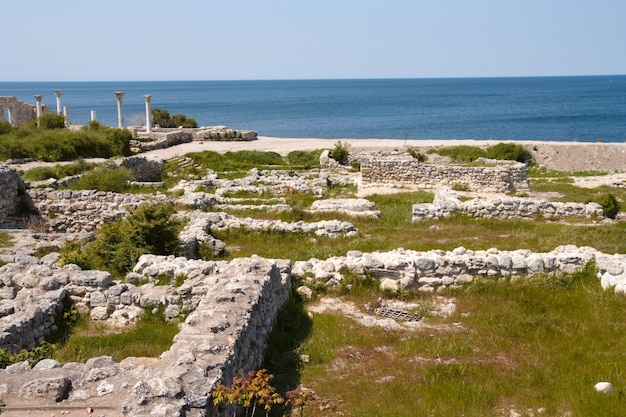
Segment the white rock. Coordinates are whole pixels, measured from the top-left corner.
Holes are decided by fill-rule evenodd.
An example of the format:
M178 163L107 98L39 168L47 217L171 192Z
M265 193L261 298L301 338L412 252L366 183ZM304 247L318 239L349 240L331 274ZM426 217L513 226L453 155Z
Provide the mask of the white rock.
M594 389L598 392L608 394L613 392L613 387L611 383L609 382L597 382L599 383L595 384Z

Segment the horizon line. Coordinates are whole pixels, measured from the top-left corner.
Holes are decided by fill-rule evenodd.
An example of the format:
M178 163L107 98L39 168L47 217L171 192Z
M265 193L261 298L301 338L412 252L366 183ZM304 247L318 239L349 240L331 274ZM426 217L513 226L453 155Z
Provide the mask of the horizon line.
M0 81L0 83L55 83L53 82L66 83L97 82L101 83L113 82L227 82L240 81L244 82L257 81L330 81L353 80L415 80L419 79L428 80L440 79L438 80L453 79L495 79L518 78L542 78L595 77L626 76L626 73L622 74L573 74L551 75L514 75L492 76L436 76L414 77L354 77L356 78L342 77L312 78L259 78L255 79L251 78L213 79L132 79L123 80L121 79L101 80L22 80Z

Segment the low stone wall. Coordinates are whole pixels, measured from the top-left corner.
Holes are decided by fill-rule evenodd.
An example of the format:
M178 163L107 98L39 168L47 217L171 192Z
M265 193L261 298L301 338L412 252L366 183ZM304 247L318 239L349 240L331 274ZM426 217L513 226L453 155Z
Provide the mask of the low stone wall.
M178 144L191 142L193 139L193 135L188 129L184 130L180 129L178 130L156 131L149 133L135 131L134 136L140 138L146 138L153 139L148 141L140 140L131 140L131 147L136 148L142 151L145 151L157 149L164 149Z
M133 180L139 182L146 182L159 181L164 170L164 164L161 162L149 160L146 157L135 156L134 157L124 158L120 164L121 167L131 170L133 174Z
M250 130L241 130L231 129L225 126L215 126L213 127L209 127L197 129L193 131L193 140L200 140L223 141L246 141L257 140L258 135L256 131Z
M40 189L36 188L27 190L36 208L45 221L45 229L50 232L63 232L68 233L93 232L100 224L124 217L130 209L135 209L142 204L168 200L165 195L153 195L121 194L109 192L101 192L94 190L55 190L51 188Z
M10 168L5 164L0 164L0 223L4 222L8 216L14 213L17 204L21 202L25 196L26 187L19 175L15 170Z
M484 163L491 166L470 167L450 165L437 165L421 163L414 159L380 159L362 158L361 163L361 185L366 186L386 186L410 185L421 188L432 189L440 186L463 187L468 191L505 193L509 192L528 191L529 187L525 164L489 160Z
M626 293L626 254L607 255L588 247L577 247L569 245L559 247L548 253L534 253L528 250L502 251L494 248L484 251L472 251L461 247L449 252L438 250L423 252L400 249L388 252L363 253L359 251L351 251L344 257L332 257L325 260L314 259L295 262L292 271L293 276L303 277L307 283L320 282L328 286L339 285L343 279L341 272L343 267L360 276L368 274L379 280L381 289L393 291L401 289L414 289L425 292L434 292L442 288L458 286L469 283L480 277L494 279L513 276L531 276L536 274L571 273L581 270L591 261L595 261L598 269L598 276L605 289L614 288L615 292Z
M424 203L412 205L412 220L416 221L446 217L458 212L463 213L474 218L494 218L501 219L516 218L531 219L540 218L548 220L555 220L569 217L584 218L604 218L602 207L594 201L586 204L570 202L554 202L543 199L537 199L513 197L476 198L462 202L457 193L445 187L436 188L433 203Z
M19 323L31 328L35 323L36 312L27 317L25 304L40 304L47 294L67 293L79 308L88 308L93 311L111 312L109 321L116 316L127 319L145 309L166 305L165 312L173 305L190 313L170 348L158 358L128 358L117 364L109 357L92 358L84 364L70 363L63 366L51 360L44 360L31 369L26 361L0 370L0 389L4 402L3 413L26 406L36 409L39 404L48 413L78 406L112 410L112 415L123 414L129 416L216 416L210 401L210 393L219 383L229 383L238 372L257 369L262 360L267 336L281 307L288 299L291 285L289 261L275 261L254 257L218 263L186 260L179 258L144 256L135 268L135 274L148 278L161 274L187 274L188 278L181 287L144 285L140 287L113 281L106 272L55 267L52 256L37 263L18 262L3 266L23 270L22 276L28 276L29 287L23 287L16 272L10 280L16 296L11 300L1 300L15 304L25 290L29 301L13 306L14 312L0 319L1 335L13 332ZM52 275L60 287L49 290ZM175 300L188 300L179 304L171 304ZM35 275L33 268L42 269ZM64 399L63 405L54 405ZM32 298L39 292L39 299Z

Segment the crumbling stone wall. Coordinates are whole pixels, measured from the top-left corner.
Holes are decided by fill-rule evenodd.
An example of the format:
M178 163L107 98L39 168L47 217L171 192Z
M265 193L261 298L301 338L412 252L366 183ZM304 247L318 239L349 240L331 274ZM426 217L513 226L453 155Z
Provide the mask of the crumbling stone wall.
M79 233L92 232L101 224L121 218L127 215L129 209L135 209L145 203L165 201L166 197L162 195L121 194L109 192L102 192L94 190L61 190L33 188L27 191L40 215L45 219L45 226L48 232Z
M129 416L217 416L211 402L211 392L220 383L229 383L238 372L257 369L262 361L268 334L276 319L278 311L288 299L291 286L290 262L286 260L271 260L255 257L217 263L149 256L142 260L137 270L149 275L158 271L184 271L190 276L180 288L145 285L143 294L131 294L126 301L143 303L145 308L153 308L168 297L172 300L186 298L194 301L189 304L189 314L170 348L157 358L128 358L116 364L109 356L89 359L86 363L70 363L63 366L52 360L43 360L32 368L26 361L0 370L0 390L3 394L4 412L10 413L12 409L45 407L46 413L74 406L92 406L98 410L111 410L111 415L123 414ZM124 303L124 294L133 291L117 291L123 284L112 280L105 271L81 271L71 267L58 268L52 255L28 264L17 258L10 268L19 269L21 265L27 269L31 288L19 287L17 272L9 279L17 295L6 302L14 304L23 290L44 297L48 293L85 291L80 301L98 305L114 310ZM25 308L21 305L14 305L14 313L0 319L0 324L6 324L0 334L10 333L18 326L13 323L24 323L24 328L36 325L33 317L16 316L15 312L24 312ZM44 289L42 284L51 279L48 274L31 274L34 267L68 277L58 282L58 289ZM44 299L38 301L29 296L29 302L37 304ZM55 403L63 400L63 404L55 407Z
M412 220L416 221L446 217L458 212L474 218L505 219L512 218L531 219L540 218L548 220L556 220L570 217L581 218L604 218L603 208L597 203L591 202L585 204L572 202L554 202L543 199L538 199L502 196L490 198L476 198L462 202L457 193L446 187L440 187L435 190L433 203L413 204L412 209Z
M441 186L458 187L465 187L467 191L504 193L508 192L529 191L526 168L525 164L506 161L488 161L489 166L470 167L451 165L438 165L421 163L414 159L397 159L393 158L383 159L362 158L361 163L361 182L362 186L375 185L410 185L422 188L431 189Z
M34 105L30 105L23 102L12 96L0 96L0 120L6 120L6 109L9 109L13 119L11 124L18 125L23 125L36 118L36 109Z
M26 193L26 187L23 181L17 172L9 167L5 164L0 164L0 224L4 222L9 215L14 214L17 205L21 203L28 204L28 199Z
M460 247L451 251L433 250L425 252L399 249L388 252L379 252L365 253L358 251L349 251L346 256L332 257L325 260L313 259L295 262L292 271L293 276L303 277L307 282L323 283L327 286L339 285L343 279L342 270L346 269L357 275L365 277L367 275L379 280L381 289L393 291L401 289L415 289L422 292L435 292L441 289L463 285L471 282L478 278L497 279L501 277L520 276L531 276L536 274L573 273L582 269L591 261L595 261L601 283L604 289L614 288L616 293L626 293L626 254L604 254L592 248L565 245L546 253L534 253L528 250L502 251L495 248L474 251Z

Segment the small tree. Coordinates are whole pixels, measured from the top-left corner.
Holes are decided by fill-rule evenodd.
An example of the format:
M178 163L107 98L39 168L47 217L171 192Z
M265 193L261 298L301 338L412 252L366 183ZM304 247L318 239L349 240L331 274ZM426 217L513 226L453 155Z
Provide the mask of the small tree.
M334 149L330 151L330 157L332 158L341 164L344 165L348 163L350 153L349 152L349 143L344 143L340 141L335 143Z
M604 215L609 218L614 219L620 211L620 206L618 201L615 196L611 193L607 193L600 196L597 201L602 207Z

